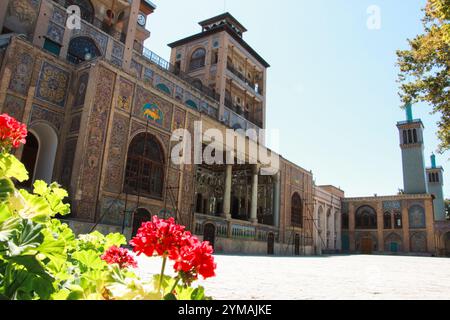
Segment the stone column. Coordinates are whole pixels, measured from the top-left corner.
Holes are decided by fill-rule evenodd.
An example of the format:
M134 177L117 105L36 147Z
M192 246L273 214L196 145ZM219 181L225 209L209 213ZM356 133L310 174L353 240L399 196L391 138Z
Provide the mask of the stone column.
M349 216L349 250L354 253L355 249L355 211L354 204L350 202L349 204L349 208L348 212Z
M403 252L407 253L410 252L410 244L409 225L408 204L407 200L403 200L402 203L402 225L403 239L402 243L403 247Z
M385 248L384 247L384 219L383 203L381 200L377 200L376 210L377 218L377 240L378 244L377 248L379 252L383 252Z
M257 214L258 194L258 179L259 167L260 166L256 165L253 167L252 178L252 184L251 203L251 207L250 222L256 224L258 223Z
M224 194L223 211L223 217L227 219L231 219L231 198L232 178L232 165L228 164L227 166L226 164L225 186Z
M273 192L273 212L274 226L278 228L280 225L280 172L279 172L273 176L274 183Z

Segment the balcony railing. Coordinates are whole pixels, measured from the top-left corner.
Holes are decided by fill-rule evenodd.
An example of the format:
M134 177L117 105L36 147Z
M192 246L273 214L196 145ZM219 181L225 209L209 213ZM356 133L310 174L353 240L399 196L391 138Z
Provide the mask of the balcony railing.
M134 49L138 52L148 61L158 66L159 68L169 72L185 81L207 96L218 102L220 101L220 95L213 90L209 88L204 86L200 87L195 85L195 79L189 76L185 73L181 71L178 67L173 65L169 62L145 47L141 44L135 41L134 45Z
M260 128L262 128L262 121L256 118L247 111L241 106L232 103L233 99L229 97L226 97L224 103L225 107L226 107L231 111L239 116L252 123Z
M242 73L235 69L235 68L232 64L228 63L227 64L227 69L244 83L249 87L256 93L260 95L264 94L263 93L263 90L254 82L244 76Z

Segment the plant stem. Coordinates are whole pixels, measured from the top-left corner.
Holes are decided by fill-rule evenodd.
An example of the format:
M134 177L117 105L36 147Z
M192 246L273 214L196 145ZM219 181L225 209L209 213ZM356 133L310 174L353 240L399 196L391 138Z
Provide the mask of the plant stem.
M180 280L180 277L178 276L177 275L176 280L172 288L169 292L169 294L172 293L173 293L173 292L176 288L176 287L178 284Z
M160 292L162 284L164 273L166 263L167 259L167 257L168 256L164 255L163 260L161 271L159 284L158 288L158 292Z

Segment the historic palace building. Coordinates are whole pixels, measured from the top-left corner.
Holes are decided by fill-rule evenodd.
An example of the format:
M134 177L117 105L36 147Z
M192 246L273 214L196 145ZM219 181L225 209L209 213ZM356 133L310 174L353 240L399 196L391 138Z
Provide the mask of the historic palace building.
M146 22L157 7L148 0L1 0L0 8L0 112L10 114L28 125L29 131L26 145L15 152L30 172L30 179L21 186L30 189L35 180L56 181L69 190L72 212L66 221L80 234L91 231L122 232L129 238L135 234L140 224L155 215L174 218L193 232L213 244L217 252L257 254L300 255L342 252L436 254L450 252L450 228L445 220L442 187L442 169L433 163L430 169L425 168L423 158L422 122L410 119L399 124L405 176L405 193L391 197L345 198L343 191L333 186L316 186L311 173L265 147L259 133L266 128L266 84L268 64L244 39L246 28L230 14L226 13L200 22L200 33L168 44L172 49L169 62L144 47L144 41L150 37ZM171 155L180 142L173 138L173 132L186 128L194 137L199 124L200 136L207 137L213 128L226 135L227 130L236 129L234 139L243 139L248 147L243 149L216 142L215 156L245 159L231 164L227 162L173 163ZM258 148L268 155L279 158L279 170L267 174L267 166L250 151ZM199 150L207 152L209 146L203 139ZM241 130L250 130L254 134L243 135ZM189 156L183 150L184 160Z

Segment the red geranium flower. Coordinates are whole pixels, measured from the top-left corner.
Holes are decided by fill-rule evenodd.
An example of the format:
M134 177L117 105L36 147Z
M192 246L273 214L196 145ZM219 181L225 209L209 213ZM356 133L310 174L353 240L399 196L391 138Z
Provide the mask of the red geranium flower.
M116 246L111 246L100 258L109 264L118 264L120 268L126 268L131 267L135 268L137 267L137 263L134 258L129 252L127 249L123 248L119 248Z
M215 275L216 264L212 255L213 253L213 249L209 242L201 242L195 237L191 237L190 244L180 247L179 256L174 265L175 272L184 272L185 278L196 280L200 274L205 279L216 276Z
M133 251L139 255L143 253L147 256L152 257L155 252L160 256L167 256L171 259L175 259L177 256L178 250L182 241L185 227L176 224L174 218L169 218L168 220L160 219L156 216L153 216L152 221L143 223L137 234L129 243L134 247Z
M23 145L26 143L27 129L25 124L19 122L15 119L7 114L2 114L0 117L0 135L1 145L5 148L13 147L18 148L22 142Z

